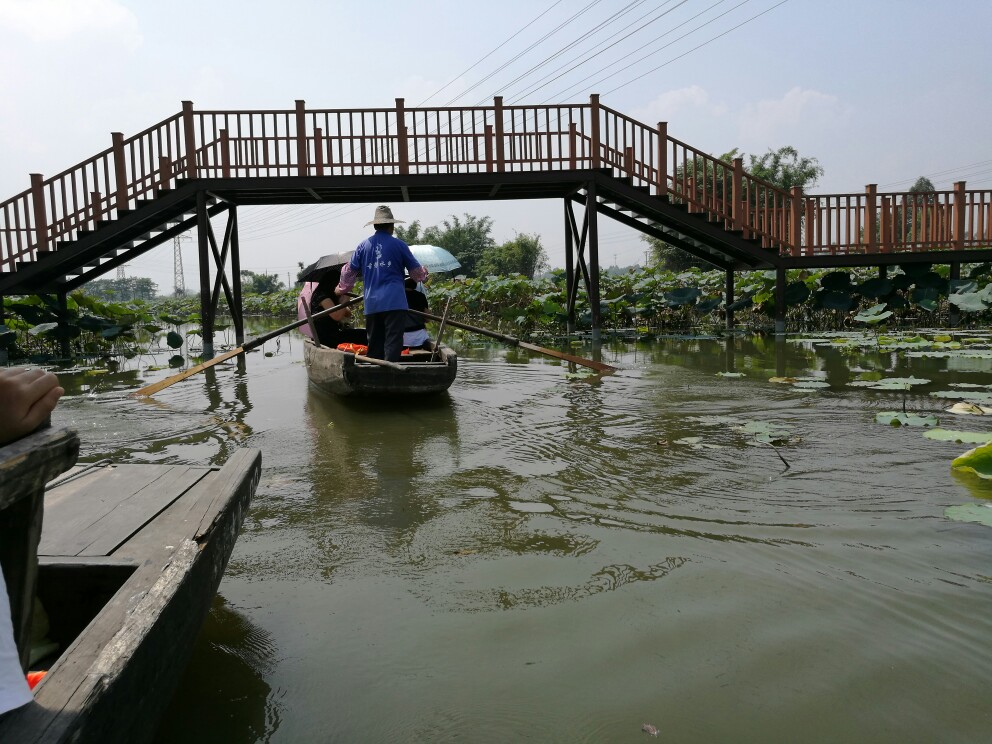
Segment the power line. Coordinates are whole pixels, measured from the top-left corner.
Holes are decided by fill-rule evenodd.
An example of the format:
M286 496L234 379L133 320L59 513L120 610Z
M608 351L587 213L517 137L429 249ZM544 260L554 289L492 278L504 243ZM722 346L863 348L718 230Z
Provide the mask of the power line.
M531 21L517 31L500 44L485 55L472 65L418 104L417 107L423 106L432 98L447 88L463 76L495 53L513 39L528 28L562 2L562 0L556 0L555 2Z
M762 12L723 32L701 44L648 71L606 92L604 95L608 95L617 91L651 74L699 49L736 30L777 8L790 0L781 0L778 3Z

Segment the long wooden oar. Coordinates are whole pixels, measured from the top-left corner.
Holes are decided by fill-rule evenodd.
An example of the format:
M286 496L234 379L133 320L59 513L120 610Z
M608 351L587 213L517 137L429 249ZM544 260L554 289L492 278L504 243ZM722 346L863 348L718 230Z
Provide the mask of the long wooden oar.
M238 355L254 349L273 338L307 323L308 319L304 318L258 337L243 345L191 368L181 373L144 387L132 393L131 396L150 396L176 383ZM360 302L363 298L359 296L338 305L322 310L309 317L315 318L335 312Z
M436 321L446 320L447 325L494 338L515 346L560 359L603 372L611 372L616 371L616 367L600 362L572 355L532 344L508 335L473 326L455 321L449 318L445 319L429 313L414 310L408 312Z

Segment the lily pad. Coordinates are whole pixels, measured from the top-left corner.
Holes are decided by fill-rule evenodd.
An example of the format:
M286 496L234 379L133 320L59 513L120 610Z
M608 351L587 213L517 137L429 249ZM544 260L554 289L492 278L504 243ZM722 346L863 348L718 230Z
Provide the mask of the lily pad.
M945 510L945 517L952 520L964 522L973 522L992 527L992 504L973 503L948 507Z
M718 372L715 376L719 376L731 378L740 378L746 376L742 373L730 372Z
M958 469L967 472L971 472L983 479L992 479L992 444L987 443L979 446L968 451L953 460L951 464L952 468Z
M896 426L936 426L939 422L935 416L931 415L920 415L912 413L894 412L881 412L876 415L876 422Z
M831 384L821 381L801 380L803 381L798 381L793 384L793 388L804 389L816 389L829 388Z
M948 441L966 444L984 444L992 442L992 432L972 432L943 429L938 427L924 433L925 438L943 441Z

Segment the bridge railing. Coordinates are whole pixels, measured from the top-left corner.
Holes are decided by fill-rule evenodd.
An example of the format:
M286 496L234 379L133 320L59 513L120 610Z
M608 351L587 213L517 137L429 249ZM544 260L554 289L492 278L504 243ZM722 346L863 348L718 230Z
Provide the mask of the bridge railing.
M603 105L594 94L587 103L508 107L498 96L489 107L406 108L402 98L393 107L365 109L308 109L301 99L293 108L276 110L196 111L188 101L177 114L129 138L114 132L110 148L50 178L32 173L29 189L0 204L0 270L7 272L87 230L174 185L176 179L544 171L610 168L639 186L785 256L808 256L966 248L992 245L992 190L968 191L962 181L951 190L926 194L880 193L870 184L863 193L807 195L796 189L787 191L745 172L741 159L725 162L668 135L665 121L649 126Z

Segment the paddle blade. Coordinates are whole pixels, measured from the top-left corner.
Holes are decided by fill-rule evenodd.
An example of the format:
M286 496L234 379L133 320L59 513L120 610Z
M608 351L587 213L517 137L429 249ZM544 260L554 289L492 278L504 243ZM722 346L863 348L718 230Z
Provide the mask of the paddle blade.
M143 396L145 397L150 396L174 384L200 372L238 355L245 352L243 347L238 347L176 375L167 378L139 389L130 395L134 397Z
M583 366L605 373L610 373L616 371L616 367L600 362L535 345L524 341L519 341L517 345L521 348L561 359L578 365Z

